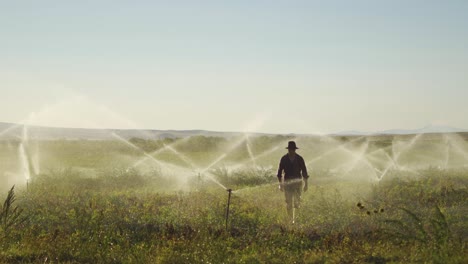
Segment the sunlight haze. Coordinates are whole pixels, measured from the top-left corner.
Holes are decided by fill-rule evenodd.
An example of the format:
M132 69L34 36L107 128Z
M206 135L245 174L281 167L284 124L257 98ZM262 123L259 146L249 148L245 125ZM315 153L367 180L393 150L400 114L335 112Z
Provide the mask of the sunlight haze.
M376 131L395 128L412 129L432 124L468 128L468 103L468 1L446 1L136 1L0 1L0 122L25 122L33 125L100 128L199 129L222 131L254 131L276 133L326 133L349 130Z

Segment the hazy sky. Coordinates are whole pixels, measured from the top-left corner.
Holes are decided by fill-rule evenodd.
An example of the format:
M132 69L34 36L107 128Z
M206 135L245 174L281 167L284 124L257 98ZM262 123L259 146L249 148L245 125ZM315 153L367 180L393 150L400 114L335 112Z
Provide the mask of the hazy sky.
M0 0L0 121L57 126L172 129L202 129L224 131L260 131L276 133L309 133L351 130L375 131L393 128L416 128L431 124L468 128L468 0L431 1L427 0L349 1L118 1L40 1Z

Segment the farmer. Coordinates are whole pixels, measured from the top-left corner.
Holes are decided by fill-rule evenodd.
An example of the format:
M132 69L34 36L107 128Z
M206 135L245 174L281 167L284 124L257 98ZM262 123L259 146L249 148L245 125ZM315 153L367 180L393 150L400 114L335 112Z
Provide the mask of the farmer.
M287 212L294 224L293 205L296 209L300 208L301 197L302 189L305 193L307 191L308 187L307 179L309 178L304 160L301 156L296 153L296 149L297 149L295 141L289 141L287 149L288 149L288 153L281 158L277 175L279 182L279 187L280 191L284 192L287 206ZM283 177L283 170L284 172L284 180Z

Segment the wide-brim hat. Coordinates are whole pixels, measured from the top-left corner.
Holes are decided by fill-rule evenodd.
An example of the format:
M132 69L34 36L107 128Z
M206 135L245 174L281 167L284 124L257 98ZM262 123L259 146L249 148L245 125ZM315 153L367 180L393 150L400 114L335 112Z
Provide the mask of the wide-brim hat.
M297 144L293 141L289 141L288 143L288 147L285 149L300 149L295 145Z

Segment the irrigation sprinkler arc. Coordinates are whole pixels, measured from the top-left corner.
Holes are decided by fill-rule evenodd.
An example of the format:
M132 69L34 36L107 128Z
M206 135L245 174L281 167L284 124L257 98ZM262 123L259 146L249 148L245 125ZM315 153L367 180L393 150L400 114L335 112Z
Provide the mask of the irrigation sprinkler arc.
M210 169L222 160L229 154L232 152L243 143L246 139L244 136L243 138L242 138L230 146L230 148L218 158L212 162L212 163L202 170L201 172L204 173Z
M225 190L228 190L228 188L215 179L213 174L209 173L210 172L206 172L201 175L204 175L209 179L220 187Z
M362 161L371 169L375 176L377 176L377 172L382 173L372 165L365 156L367 155L366 152L369 146L369 141L367 140L363 145L358 157L355 157L354 153L350 150L345 147L348 143L353 143L366 137L359 137L348 142L341 144L334 149L327 152L316 158L319 159L326 155L330 154L340 149L344 151L353 155L353 160L347 163L340 166L341 167L351 164L351 168L345 173L347 173L360 161ZM266 183L259 186L242 188L238 190L232 191L235 193L239 193L244 190L249 189L272 185L277 183ZM262 156L266 153L269 153L279 148L279 146L275 146L275 147L258 155L258 156ZM384 148L372 151L371 153L382 150ZM235 167L236 169L239 165Z
M451 139L454 140L458 140L460 144L450 144L450 145L452 148L452 150L457 152L462 155L464 159L468 160L468 154L467 150L463 149L461 145L463 145L467 147L466 145L466 141L461 138L457 135L451 135L451 137L455 137L457 139ZM448 134L447 136L446 136L450 141Z
M179 158L183 161L193 169L198 170L200 170L200 168L187 156L185 154L181 153L171 146L169 145L164 144L165 148L169 149L172 152Z
M139 151L144 155L157 164L159 165L157 166L167 166L171 167L185 171L190 171L189 169L170 163L159 161L161 160L157 160L154 156L152 156L139 147L120 136L113 132L110 134L115 137L119 140L123 142L133 148Z
M221 160L225 158L229 153L228 151L227 153L225 153L220 157L213 162L206 168L199 173L201 173L206 174L208 169L212 167L216 164ZM279 144L274 147L268 150L261 153L255 157L253 158L257 159L260 157L262 157L269 154L278 149L279 149ZM220 183L211 178L212 182L213 181L222 187L226 190L230 190L229 189ZM232 192L236 193L243 190L250 188L256 188L254 187L246 187L248 188L244 188L234 191L231 189ZM239 167L243 164L246 163L244 162L246 161L242 162L233 168L237 168ZM271 183L269 184L263 184L260 186L265 186L272 185ZM231 150L236 148L235 147L230 150L233 151ZM283 142L280 144L284 144ZM295 140L296 138L292 139Z
M405 144L403 149L398 152L400 153L395 153L395 149L394 148L395 144L394 143L393 144L394 140L392 140L392 155L395 162L396 163L397 163L399 159L402 154L410 149L420 138L423 134L418 134L411 139L409 144L406 145Z
M7 128L0 132L0 137L1 137L6 134L12 130L16 129L22 126L24 126L24 122L19 122L21 123L15 124ZM17 138L21 139L21 136L17 135L15 135L15 138Z
M187 141L190 137L185 137L187 138L183 138L171 143L172 144L166 145L168 144L164 144L162 148L159 149L154 151L149 154L150 156L154 156L166 150L168 146L169 147L172 147L182 143L183 142ZM145 162L149 159L147 156L144 157L136 161L131 167L132 168L138 167L141 164Z
M251 148L251 144L249 136L246 134L245 133L246 141L246 147L252 163L253 163L254 166L256 166L256 162L255 157Z
M359 152L357 155L357 157L355 156L351 162L351 165L344 174L345 175L346 175L352 171L355 168L359 161L362 161L372 169L374 169L374 167L369 164L368 160L364 158L365 154L369 146L369 142L366 140L365 146Z
M389 147L380 148L371 152L366 154L364 150L361 154L360 157L356 158L356 162L360 160L364 161L368 167L373 169L374 174L377 179L380 180L385 176L392 166L413 173L417 173L412 170L407 168L404 168L396 162L403 152L405 152L411 148L419 138L420 134L413 137L409 145L405 145L405 147L396 154L395 147L393 141L391 146L392 152L397 159L393 158L384 151L383 150ZM386 157L389 159L390 163L383 171L378 170L373 166L365 156L371 155L382 150ZM353 152L345 147L348 144L359 140L363 137L360 137L353 140L340 145L316 158L308 163L312 163L315 161L340 149L346 152L353 154ZM380 172L380 177L378 177L376 172ZM367 143L366 150L368 146L368 140Z
M383 170L380 170L375 167L373 167L375 171L379 173L381 175L379 176L375 175L378 180L382 179L384 175L385 176L392 166L397 169L402 167L384 150L387 149L391 149L393 152L393 145L390 145L390 146L379 148L370 152L366 154L365 153L366 159L369 163L370 163L369 159L376 153L380 152L381 153L387 158L387 164L390 163L390 164L386 166Z
M22 173L25 180L27 182L29 181L31 176L30 171L30 166L29 159L28 159L24 144L22 143L20 143L18 147L18 150L21 167L21 173Z
M210 169L215 165L225 158L228 154L227 153L223 153L222 155L213 161L213 162L203 169L201 171L202 174L206 172Z
M141 152L151 160L160 166L165 166L163 165L169 166L186 171L190 171L191 173L194 172L186 168L178 166L174 164L169 163L165 164L149 154L134 144L125 139L113 132L112 131L112 135L118 139L122 141L133 148L138 150ZM208 179L215 183L223 189L225 190L229 189L215 179L212 175L212 174L205 170L197 173L201 174L206 175Z
M347 145L355 142L364 138L366 138L363 136L361 136L352 140L341 144L337 146L336 146L330 150L327 151L319 156L316 157L307 162L307 166L308 166L328 155L332 154L332 153L337 151ZM335 142L338 141L329 137L325 137L331 139Z
M368 167L370 168L375 177L377 178L376 169L369 161L366 157L366 152L369 147L369 141L365 137L359 137L351 141L341 144L333 149L324 153L321 155L315 158L308 163L309 165L322 158L336 151L341 150L347 153L352 156L352 160L346 163L341 165L336 169L347 166L347 165L351 164L347 170L344 174L345 175L352 171L357 164L361 161ZM357 155L352 151L345 147L347 144L355 142L363 138L366 140L361 147L362 148Z
M259 160L261 158L270 154L279 149L280 149L280 145L284 144L283 142L279 144L278 144L272 148L268 149L269 150L264 151L256 156L254 156L255 160ZM240 167L246 163L249 162L249 158L245 159L240 162L232 167L232 169L236 169ZM290 140L296 140L296 138L294 138Z

